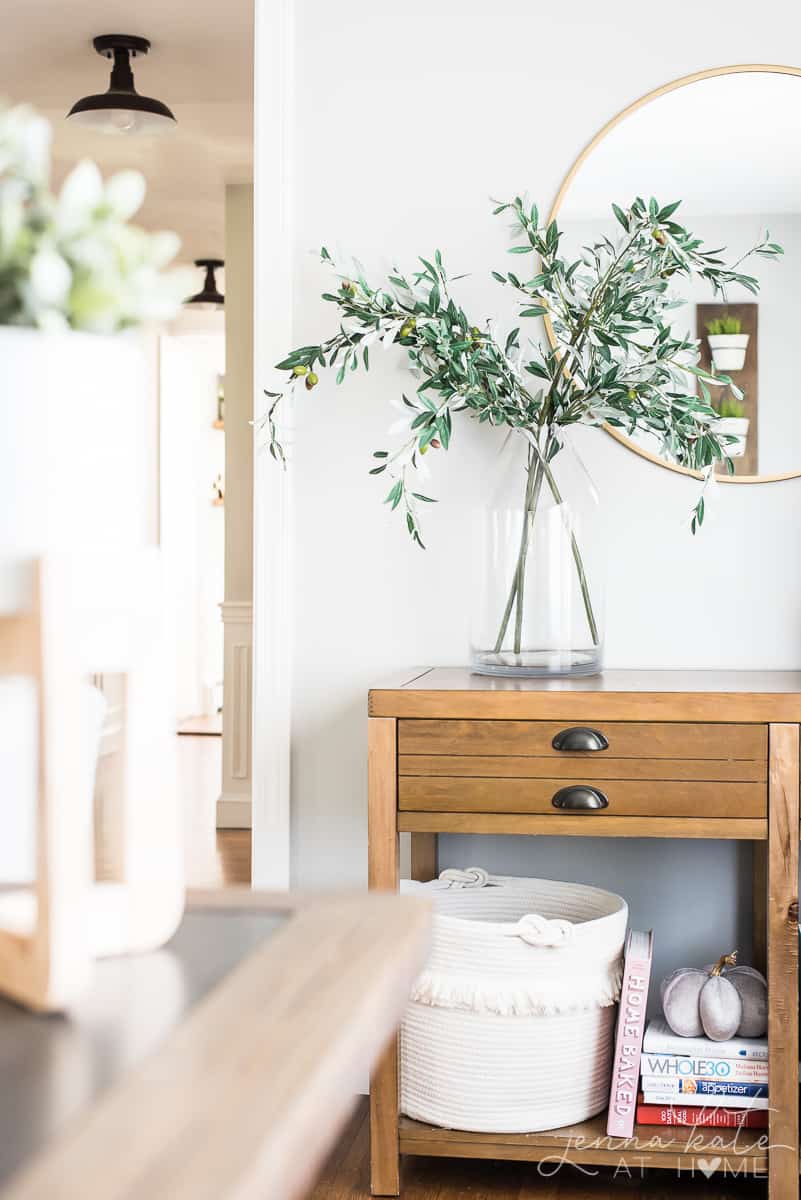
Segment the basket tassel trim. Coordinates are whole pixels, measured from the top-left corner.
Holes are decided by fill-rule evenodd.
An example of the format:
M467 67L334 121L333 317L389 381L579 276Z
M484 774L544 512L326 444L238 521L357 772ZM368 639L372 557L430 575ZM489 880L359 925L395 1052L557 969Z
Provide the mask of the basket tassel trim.
M587 978L567 978L551 981L545 986L540 982L521 979L501 982L496 978L462 977L430 971L423 972L414 985L410 998L412 1002L428 1006L478 1013L489 1013L504 1016L551 1016L612 1006L619 999L622 977L622 962L610 965L605 973L597 972Z

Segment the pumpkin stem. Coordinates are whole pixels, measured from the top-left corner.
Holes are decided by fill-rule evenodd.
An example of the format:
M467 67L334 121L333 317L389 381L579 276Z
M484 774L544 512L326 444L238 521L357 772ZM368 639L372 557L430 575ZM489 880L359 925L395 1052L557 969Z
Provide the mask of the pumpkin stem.
M714 977L720 976L726 967L733 967L737 965L737 959L738 951L735 950L729 954L722 956L711 970L710 974Z

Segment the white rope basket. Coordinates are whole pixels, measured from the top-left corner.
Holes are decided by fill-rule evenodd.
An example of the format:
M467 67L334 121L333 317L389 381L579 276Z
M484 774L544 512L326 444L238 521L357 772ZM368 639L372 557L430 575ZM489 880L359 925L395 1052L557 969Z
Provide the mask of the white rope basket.
M607 1107L616 1011L622 972L622 950L629 915L623 898L595 887L544 880L491 876L481 868L445 871L432 883L403 882L401 890L429 895L435 904L433 946L426 969L415 984L401 1030L401 1109L410 1117L443 1127L480 1132L533 1132L586 1120Z

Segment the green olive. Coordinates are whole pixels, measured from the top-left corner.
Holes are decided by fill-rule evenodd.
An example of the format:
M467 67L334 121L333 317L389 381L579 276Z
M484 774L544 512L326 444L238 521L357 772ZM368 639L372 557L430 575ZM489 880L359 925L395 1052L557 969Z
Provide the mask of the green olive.
M309 369L308 366L302 365L296 365L293 370L293 375L296 376L301 377L307 374Z
M306 379L305 385L307 390L311 390L318 382L318 377L316 373L310 372Z

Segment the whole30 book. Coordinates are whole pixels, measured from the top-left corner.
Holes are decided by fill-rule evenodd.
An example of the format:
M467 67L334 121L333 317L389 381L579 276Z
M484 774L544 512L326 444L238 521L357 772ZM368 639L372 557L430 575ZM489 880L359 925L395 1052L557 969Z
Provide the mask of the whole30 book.
M680 1055L659 1053L649 1053L644 1049L642 1056L641 1069L643 1075L667 1078L708 1078L723 1081L731 1080L739 1082L768 1083L768 1065L767 1060Z
M712 1054L719 1059L747 1059L768 1061L768 1045L766 1036L755 1038L734 1038L721 1042L716 1042L704 1037L682 1037L673 1033L663 1018L651 1020L646 1030L643 1043L643 1049L646 1053L696 1057L707 1057Z
M620 997L607 1121L607 1135L617 1137L631 1137L633 1133L638 1091L638 1082L653 951L653 932L630 930L626 940L623 978Z
M644 1103L663 1105L690 1104L701 1107L716 1107L735 1109L769 1109L769 1100L767 1096L745 1098L736 1096L728 1096L695 1094L685 1099L675 1094L671 1095L663 1091L653 1092L643 1088Z
M647 1104L640 1095L636 1111L636 1123L648 1125L732 1128L767 1128L769 1115L767 1110L751 1109L735 1109L715 1107L686 1106L682 1104Z
M697 1096L741 1097L746 1104L753 1097L768 1096L768 1082L759 1083L691 1077L669 1077L646 1074L644 1062L642 1063L641 1090L646 1093L685 1097L685 1103L688 1097Z

